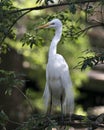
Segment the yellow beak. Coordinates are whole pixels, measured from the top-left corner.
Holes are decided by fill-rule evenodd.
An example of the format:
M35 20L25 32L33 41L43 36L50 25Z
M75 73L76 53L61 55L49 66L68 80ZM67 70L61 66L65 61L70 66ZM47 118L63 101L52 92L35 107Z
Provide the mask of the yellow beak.
M46 23L48 24L45 24L36 28L36 29L40 29L49 27L50 25L50 23Z

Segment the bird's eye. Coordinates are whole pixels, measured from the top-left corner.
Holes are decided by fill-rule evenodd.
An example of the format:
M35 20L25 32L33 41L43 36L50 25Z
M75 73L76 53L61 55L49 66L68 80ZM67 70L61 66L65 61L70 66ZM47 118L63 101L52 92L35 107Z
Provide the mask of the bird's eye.
M51 25L54 25L56 23L51 23Z

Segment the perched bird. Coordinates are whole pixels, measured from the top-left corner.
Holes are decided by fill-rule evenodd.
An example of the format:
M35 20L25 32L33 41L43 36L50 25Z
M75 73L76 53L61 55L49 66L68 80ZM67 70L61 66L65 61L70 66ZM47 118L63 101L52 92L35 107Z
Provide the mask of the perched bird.
M69 73L69 69L67 64L65 60L62 55L58 54L57 51L57 45L59 42L61 38L62 32L62 22L58 19L53 19L53 20L42 26L38 27L38 29L45 28L55 28L55 35L52 40L49 51L47 67L46 68L46 83L44 92L43 97L45 102L46 110L47 108L47 113L51 113L51 112L55 106L59 105L61 108L62 115L63 114L72 114L74 109L74 98L72 84L71 79Z

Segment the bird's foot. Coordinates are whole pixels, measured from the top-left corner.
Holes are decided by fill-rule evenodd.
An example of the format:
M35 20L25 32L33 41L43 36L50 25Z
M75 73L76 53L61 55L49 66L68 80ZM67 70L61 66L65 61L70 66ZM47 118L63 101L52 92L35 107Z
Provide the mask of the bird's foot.
M69 116L69 122L72 122L72 115L74 114L70 113Z
M61 118L61 122L62 122L60 127L59 130L65 130L66 126L64 126L64 115L62 113Z

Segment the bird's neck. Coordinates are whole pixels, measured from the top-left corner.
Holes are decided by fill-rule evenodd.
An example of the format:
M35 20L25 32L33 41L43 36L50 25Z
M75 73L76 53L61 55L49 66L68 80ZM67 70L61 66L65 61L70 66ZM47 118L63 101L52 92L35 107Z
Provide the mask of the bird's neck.
M51 43L49 51L49 58L52 58L54 54L55 55L57 52L57 45L61 38L62 32L62 27L58 28L57 28L55 32L55 35Z

